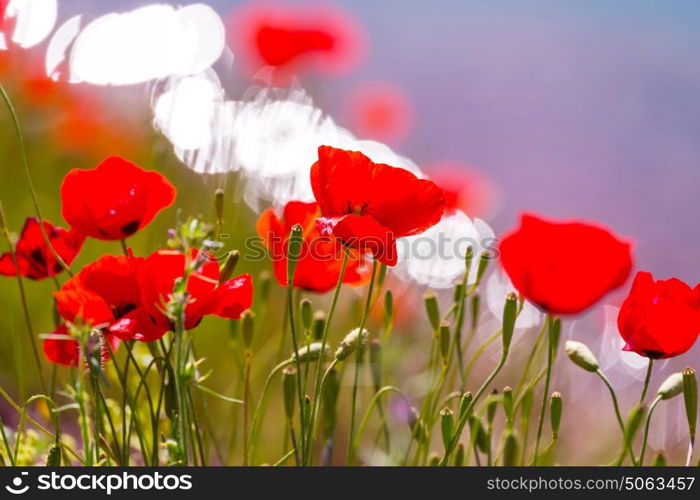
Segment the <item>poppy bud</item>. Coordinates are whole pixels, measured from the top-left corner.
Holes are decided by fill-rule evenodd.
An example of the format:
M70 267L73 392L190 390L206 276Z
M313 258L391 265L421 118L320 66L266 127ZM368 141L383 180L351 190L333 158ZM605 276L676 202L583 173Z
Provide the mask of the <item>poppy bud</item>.
M560 392L555 392L551 394L550 403L550 419L553 439L557 439L561 420L562 410L562 398Z
M313 317L313 313L311 301L307 298L305 298L300 301L300 313L302 321L303 326L306 331L310 331L312 324Z
M577 365L590 372L596 372L599 368L599 364L597 359L588 347L583 343L576 341L567 341L565 345L565 350L569 358Z
M473 397L471 392L467 392L463 394L459 404L459 411L458 409L460 419L462 419L466 413L467 410L472 401Z
M387 266L383 263L381 263L379 268L379 272L377 278L377 290L381 290L382 287L386 278L387 270Z
M685 404L685 406L691 439L693 442L696 434L697 410L697 386L696 371L692 368L686 368L683 372L683 389Z
M321 342L315 342L308 345L300 347L298 350L299 363L305 363L317 361L320 357L322 344ZM327 346L325 346L324 355L323 357L324 359L330 356L330 348ZM292 353L292 357L290 358L292 361L296 361L296 353Z
M631 409L627 417L625 427L626 431L625 434L626 448L629 448L641 425L645 411L644 405L637 405Z
M453 411L449 408L445 407L440 413L441 425L441 433L444 447L447 449L449 446L452 436L454 425L454 418Z
M214 203L217 219L222 219L223 217L224 201L224 197L225 193L223 189L217 188L214 194Z
M502 326L502 332L503 352L507 354L511 343L517 315L517 307L518 303L516 295L511 293L507 296L503 311Z
M446 360L449 354L450 344L450 327L449 323L445 322L440 322L439 326L438 337L440 352L444 360Z
M464 466L465 460L465 453L464 446L462 443L458 443L457 447L456 448L454 465L459 467Z
M233 250L228 253L224 262L220 269L219 285L227 281L231 278L236 267L240 257L240 253L236 250Z
M385 331L389 331L390 328L393 323L393 313L394 315L393 306L393 295L391 290L387 290L384 297L384 322L383 326Z
M244 345L247 350L251 347L253 339L254 333L254 322L255 314L251 309L247 309L241 313L242 333L242 337Z
M370 369L375 391L375 392L379 390L381 386L382 374L382 347L380 341L377 339L372 339L369 345L369 351Z
M432 327L434 331L437 331L440 325L440 316L439 307L435 293L431 290L428 290L424 293L423 298L428 318Z
M295 272L298 260L301 253L303 242L303 229L301 224L295 224L291 229L291 230L288 242L287 255L287 285L290 286L292 285Z
M519 441L515 432L511 430L507 430L505 434L503 450L503 466L518 466L519 448Z
M291 366L288 366L283 369L282 376L283 393L285 412L286 417L290 423L293 419L296 397L297 371L295 367Z
M478 322L479 316L480 302L480 298L478 294L476 294L472 297L471 304L471 328L476 329Z
M502 394L503 404L506 420L507 426L512 426L514 419L513 391L511 387L507 386L503 390Z
M335 356L338 361L346 360L358 347L358 341L359 343L359 348L362 349L368 344L369 332L364 328L361 335L358 327L349 333L340 343L335 353Z
M259 275L258 283L259 283L260 294L260 298L263 303L267 302L271 288L272 278L271 273L267 271L262 271Z
M657 392L658 396L663 400L667 400L672 398L676 396L682 392L683 388L683 377L682 373L678 372L671 375L662 383Z
M303 401L304 405L303 412L304 416L304 420L308 422L310 417L311 411L311 406L312 400L310 396L311 395L306 394Z
M653 464L653 466L660 467L665 466L667 465L667 461L664 454L660 452L661 453L658 453L654 459Z
M325 312L321 311L317 311L314 315L312 329L313 327L312 335L314 340L321 340L323 336L323 332L325 328L326 318Z
M432 452L429 454L428 461L428 466L431 467L437 467L439 464L441 459L439 454L436 452Z
M495 417L498 406L499 397L497 390L495 390L487 397L486 402L487 424L491 427Z
M477 271L476 282L476 286L480 283L491 259L491 252L485 251L480 254Z

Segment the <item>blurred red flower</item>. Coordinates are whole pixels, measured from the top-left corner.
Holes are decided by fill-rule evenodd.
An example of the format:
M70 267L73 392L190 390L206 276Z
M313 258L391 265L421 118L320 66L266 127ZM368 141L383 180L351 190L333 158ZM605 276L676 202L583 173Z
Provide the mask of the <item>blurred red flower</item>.
M472 217L488 219L495 214L500 203L500 192L498 186L485 174L468 165L457 162L440 162L425 167L425 171L434 182L444 190L446 201L446 212L452 212L460 210Z
M626 343L624 350L635 352L639 355L654 359L674 357L684 353L690 349L696 341L700 332L700 283L693 289L682 281L675 278L655 281L650 272L638 272L634 279L630 293L622 305L618 318L619 331Z
M220 266L215 258L207 253L193 250L188 259L183 252L172 250L160 250L147 257L139 274L139 284L144 306L150 315L160 327L167 330L171 329L170 321L165 313L165 308L173 292L176 280L185 276L187 268L190 267L186 286L188 302L185 308L185 329L191 329L197 326L205 315L214 315L228 319L239 319L242 312L252 306L253 294L252 277L247 273L220 283Z
M43 342L43 351L46 358L51 363L69 366L77 366L80 358L80 346L77 340L76 340L69 335L69 331L66 325L62 324L47 338ZM111 347L112 352L116 351L120 341L112 335L100 333L99 337L99 341L92 346L87 346L99 350L100 357L103 362L109 360ZM110 341L110 349L105 343Z
M231 45L256 69L265 66L271 66L287 72L310 69L326 74L344 73L354 68L364 54L364 34L353 16L338 8L326 5L293 6L285 4L265 3L267 4L250 4L234 10L230 16L231 29L227 30L232 36Z
M135 340L150 341L159 339L168 329L157 323L155 317L149 315L147 310L143 305L139 285L138 274L144 263L144 258L104 255L94 262L86 266L76 275L65 283L60 290L54 294L58 311L63 319L70 322L80 321L97 328L101 328L123 340Z
M397 261L395 239L420 233L440 221L445 207L444 193L431 181L418 178L407 170L373 162L361 152L348 151L327 146L320 146L318 152L319 160L311 167L311 182L314 194L323 216L319 221L322 235L333 234L348 246L372 253L376 259L392 267Z
M286 286L287 256L287 241L292 227L300 223L304 229L304 246L302 255L298 261L294 277L294 286L306 290L319 293L324 293L334 288L339 278L342 265L342 258L336 241L322 237L316 223L321 214L316 202L306 203L292 200L284 208L282 217L278 217L273 208L269 208L262 213L257 222L256 228L271 256L275 276L280 286ZM369 275L366 271L364 259L355 252L348 264L342 281L348 284L359 285L367 281Z
M38 280L53 276L64 270L45 242L38 219L34 217L28 217L26 220L15 248L16 257L20 275L31 279ZM49 221L44 220L44 227L48 238L54 250L66 264L70 265L81 250L85 237L74 229L68 230L61 227L52 225ZM16 276L17 272L10 252L0 255L0 274L7 276Z
M92 237L104 240L114 240L126 238L145 226L162 210L168 207L175 201L176 189L162 174L154 171L147 171L119 157L110 157L103 162L95 169L88 170L76 169L69 172L64 179L61 188L63 207L62 213L65 220L75 228Z
M630 243L622 241L606 229L581 222L558 222L544 220L534 215L522 215L520 227L503 238L499 246L502 265L517 290L527 299L551 314L573 314L581 312L590 307L610 291L623 285L631 272L632 264Z
M384 82L376 82L356 88L348 101L346 114L349 118L351 128L358 136L379 140L385 142L396 142L405 138L413 125L413 108L409 99L401 89L392 84Z

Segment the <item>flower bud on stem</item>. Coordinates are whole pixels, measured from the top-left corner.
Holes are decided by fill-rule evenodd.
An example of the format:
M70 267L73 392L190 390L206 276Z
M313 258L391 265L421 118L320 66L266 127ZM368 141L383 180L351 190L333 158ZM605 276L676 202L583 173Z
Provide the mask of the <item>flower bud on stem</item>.
M427 314L432 328L434 332L438 331L440 324L440 316L439 307L435 293L431 290L429 290L424 293L423 298Z
M685 466L689 466L691 462L695 444L697 416L698 397L696 373L693 368L686 368L683 372L683 388L684 400L689 431L689 447Z

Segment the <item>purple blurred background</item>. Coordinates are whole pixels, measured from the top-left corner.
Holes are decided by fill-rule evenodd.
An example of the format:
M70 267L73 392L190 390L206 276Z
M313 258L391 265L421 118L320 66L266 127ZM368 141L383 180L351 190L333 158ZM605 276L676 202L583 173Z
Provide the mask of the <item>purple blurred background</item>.
M357 17L367 31L370 45L366 63L350 76L324 82L325 107L335 116L342 108L342 100L352 86L368 79L387 80L403 88L415 105L416 123L411 135L395 148L420 164L441 160L457 160L470 163L490 174L501 185L504 195L502 210L492 224L498 233L515 225L519 211L532 210L549 216L586 218L603 222L635 241L637 265L661 277L676 276L694 285L700 278L700 236L698 218L700 214L700 82L700 3L687 0L496 0L404 0L360 1L335 1ZM77 13L127 10L149 2L132 0L111 1L65 0L60 3L60 20ZM242 2L208 0L223 15Z

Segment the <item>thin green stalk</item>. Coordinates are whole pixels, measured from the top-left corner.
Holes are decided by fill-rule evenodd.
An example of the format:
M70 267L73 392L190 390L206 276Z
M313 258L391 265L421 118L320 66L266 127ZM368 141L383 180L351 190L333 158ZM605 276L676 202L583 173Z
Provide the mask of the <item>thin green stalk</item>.
M16 273L16 277L18 285L25 323L29 342L31 346L40 382L42 392L47 393L47 388L40 358L36 344L35 339L34 331L28 306L23 280L20 274L20 270L14 246L8 229L3 206L0 201L0 222L2 222L2 230L9 247L11 257ZM0 84L0 91L5 91Z
M625 424L620 411L618 401L613 387L610 381L600 369L595 372L605 384L608 389L612 399L616 418L622 434L623 444L623 451L622 458L624 461L624 456L629 453L633 466L636 463L634 453L631 447L631 444L627 442Z
M554 350L551 326L553 322L553 318L548 315L547 319L547 323L549 327L548 331L547 362L544 390L541 403L538 424L538 429L535 444L533 460L533 464L537 467L539 448L543 429L551 380L551 375L554 358Z
M349 251L345 249L339 276L331 301L323 331L321 341L321 352L325 352L326 347L328 340L328 336L333 317L337 304L349 259ZM323 363L318 362L314 383L314 391L312 397L311 424L308 431L313 432L313 429L318 427L319 409L322 397L320 392L322 375L322 367ZM311 435L306 438L308 442L315 442L315 436ZM303 457L303 462L306 464L308 457Z
M645 428L642 445L638 462L637 463L638 466L644 466L644 458L647 445L648 437L650 426L651 418L654 411L659 402L663 399L659 394L653 401L649 408L646 419ZM651 358L650 363L651 365Z
M653 359L649 357L649 360L645 378L642 391L639 402L640 405L643 405L648 389L652 373L653 365Z
M42 216L37 196L30 173L23 136L17 115L13 105L3 85L0 83L0 94L10 114L20 151L21 158L36 214L39 220L42 236L47 247L51 252L54 258L69 275L73 276L72 272L67 264L54 248L50 241L44 225L44 220Z
M369 405L361 421L356 434L353 440L350 444L351 449L350 454L353 456L367 425L372 412L375 406L379 409L380 399L382 395L393 392L401 396L407 405L410 406L410 401L401 390L393 386L385 386L376 392Z
M297 393L299 409L300 427L300 445L302 457L306 457L306 420L304 412L304 399L302 387L302 374L301 363L299 357L299 348L296 330L293 297L293 282L291 279L287 287L287 299L289 320L294 356L297 372L296 371L297 381Z
M359 382L359 372L364 350L361 340L358 340L354 371L354 378L352 396L350 429L349 434L349 442L346 459L346 464L350 465L352 458L352 444L354 439L358 388ZM367 295L366 303L360 323L359 330L361 339L369 313L372 297L378 264L378 260L374 260Z

